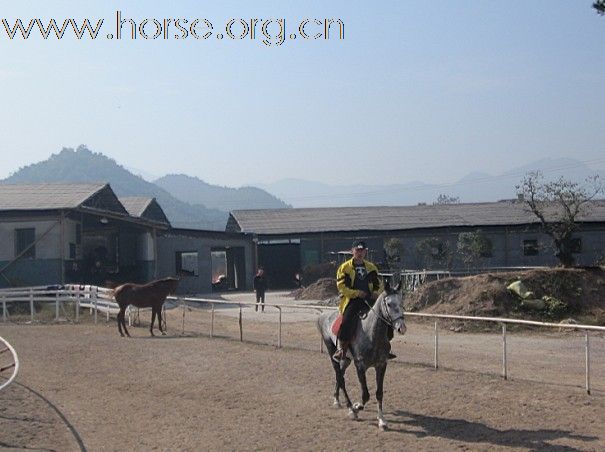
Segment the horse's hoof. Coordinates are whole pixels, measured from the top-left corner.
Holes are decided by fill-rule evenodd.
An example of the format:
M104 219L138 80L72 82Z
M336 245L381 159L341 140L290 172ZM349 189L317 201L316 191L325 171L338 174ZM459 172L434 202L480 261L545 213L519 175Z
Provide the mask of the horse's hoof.
M348 415L348 417L352 420L357 420L358 418L357 412L352 408L349 408Z
M342 406L339 401L338 399L334 398L332 405L333 408L342 408Z
M380 431L386 431L388 428L388 426L386 422L381 420L379 420L378 427Z
M364 405L360 403L355 403L353 406L353 408L356 412L364 410Z
M164 337L166 334L166 332L163 331L162 334Z

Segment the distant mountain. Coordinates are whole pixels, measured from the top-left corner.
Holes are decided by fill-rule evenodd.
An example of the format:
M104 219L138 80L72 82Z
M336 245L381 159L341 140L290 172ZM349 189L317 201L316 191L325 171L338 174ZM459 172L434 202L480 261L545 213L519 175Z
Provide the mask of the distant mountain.
M178 199L162 188L133 174L111 159L99 153L95 153L83 146L79 146L76 150L65 148L57 154L53 154L48 160L33 164L20 169L0 183L82 182L108 182L118 196L140 196L155 197L174 227L220 230L224 230L228 214L216 209L210 209L200 204L189 204Z
M180 200L193 204L202 204L207 207L221 210L226 212L239 209L261 209L286 208L290 206L271 194L261 189L253 187L229 188L209 184L195 177L180 174L178 175L168 175L154 181L156 185L164 189Z
M578 160L567 158L555 158L539 160L514 168L496 176L485 173L473 172L452 183L432 184L416 181L402 184L380 185L334 185L298 179L285 179L269 184L255 184L295 207L336 207L386 205L414 205L420 203L433 203L441 193L459 198L461 202L485 202L516 198L516 187L529 171L541 170L547 179L553 179L562 176L577 182L582 182L589 176L601 173Z

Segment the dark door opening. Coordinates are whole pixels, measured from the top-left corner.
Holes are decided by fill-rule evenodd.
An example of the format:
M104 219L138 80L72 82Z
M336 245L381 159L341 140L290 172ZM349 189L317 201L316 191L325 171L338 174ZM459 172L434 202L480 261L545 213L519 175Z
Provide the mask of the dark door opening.
M264 244L258 246L258 262L259 266L264 268L267 277L269 289L283 289L296 287L295 275L300 271L300 244Z

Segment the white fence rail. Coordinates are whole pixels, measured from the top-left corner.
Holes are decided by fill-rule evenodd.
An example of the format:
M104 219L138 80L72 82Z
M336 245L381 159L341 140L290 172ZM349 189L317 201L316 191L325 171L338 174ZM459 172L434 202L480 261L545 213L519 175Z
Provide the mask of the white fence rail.
M68 286L48 286L0 290L0 301L2 305L2 318L5 323L8 319L7 305L14 303L29 303L31 320L35 317L35 302L51 302L55 304L55 319L59 319L62 304L66 302L75 303L75 322L79 321L79 308L88 308L94 316L95 324L98 320L98 312L104 313L108 321L111 314L117 314L119 307L113 300L111 289L93 286L66 285ZM439 319L495 323L500 324L502 328L502 378L508 379L507 346L507 334L506 325L527 325L548 328L579 330L585 333L584 348L583 352L585 365L585 387L587 394L591 392L590 367L590 332L605 332L605 326L552 323L506 318L432 314L407 312L405 316L434 319L434 368L439 369ZM193 297L173 297L167 297L182 307L182 334L185 330L186 314L188 310L204 310L200 305L210 305L210 337L214 337L215 323L215 306L222 305L239 308L238 320L239 338L243 342L243 306L259 306L253 302L239 302ZM320 313L326 310L335 310L335 307L321 305L289 304L265 304L265 309L278 309L277 336L277 347L282 348L282 314L288 310L307 310ZM134 311L129 309L129 322L131 325ZM323 351L323 343L320 339L320 351Z
M507 335L506 324L528 325L549 328L580 330L585 332L585 345L584 349L585 367L585 390L589 395L591 391L590 378L590 331L605 332L605 326L601 326L553 323L514 319L491 317L482 317L451 315L430 314L407 312L405 316L437 319L460 320L495 323L502 324L502 377L508 380L507 345ZM259 306L253 302L234 302L200 298L170 298L184 302L204 303L211 305L211 316L210 337L214 336L214 319L215 305L239 306L239 329L240 341L243 341L243 327L242 306ZM335 307L321 305L273 304L265 304L266 309L273 308L278 309L279 313L277 347L281 347L282 341L282 313L284 308L291 309L306 309L321 312L325 310L335 310ZM439 369L439 332L438 321L434 322L434 368ZM184 333L185 317L185 310L184 308L182 329ZM323 343L320 339L320 352L323 352ZM189 310L193 307L188 305Z
M68 284L64 286L46 286L0 289L0 300L2 312L2 321L6 323L10 319L9 307L27 303L31 322L36 321L36 304L54 304L55 308L54 320L70 317L65 308L65 303L73 303L73 314L75 322L79 322L80 309L89 308L96 324L99 313L104 314L108 321L111 315L116 315L119 311L119 306L114 300L111 289L96 286ZM132 323L132 310L128 307L129 323Z

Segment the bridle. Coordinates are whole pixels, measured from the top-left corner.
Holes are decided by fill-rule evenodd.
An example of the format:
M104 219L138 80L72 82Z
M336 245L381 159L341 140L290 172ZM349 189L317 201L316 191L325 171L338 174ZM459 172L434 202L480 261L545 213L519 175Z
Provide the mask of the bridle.
M382 313L374 309L378 303L374 303L374 305L370 305L367 300L363 300L366 304L375 315L388 326L395 330L394 324L399 320L404 320L404 315L402 309L402 314L398 317L394 319L391 316L386 302L386 298L390 295L382 296L381 304L384 305L384 311L387 318L383 317Z

